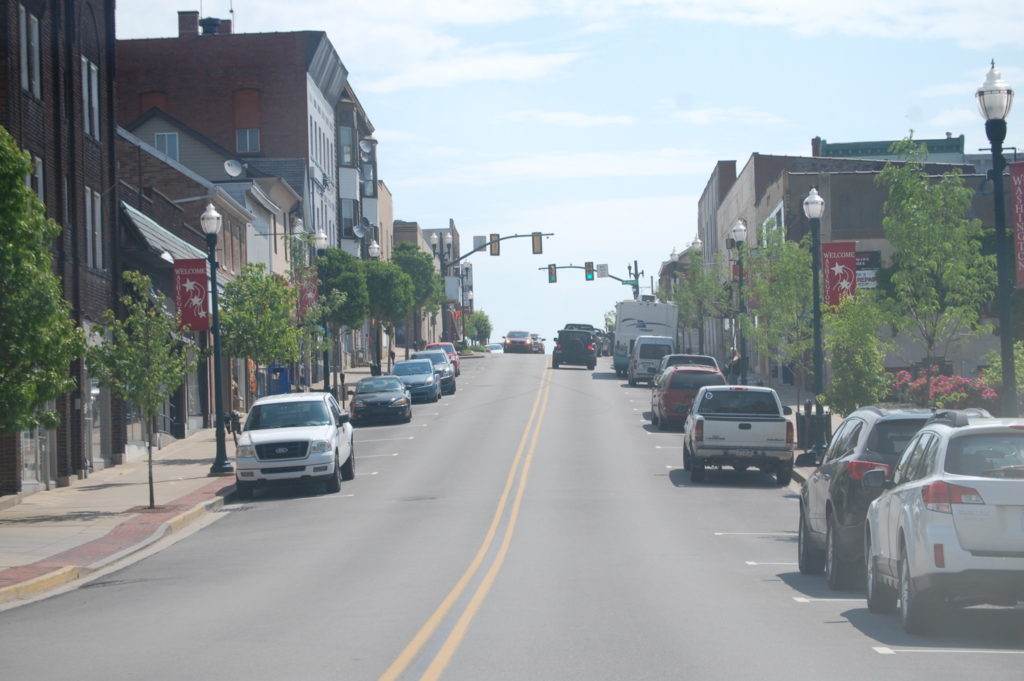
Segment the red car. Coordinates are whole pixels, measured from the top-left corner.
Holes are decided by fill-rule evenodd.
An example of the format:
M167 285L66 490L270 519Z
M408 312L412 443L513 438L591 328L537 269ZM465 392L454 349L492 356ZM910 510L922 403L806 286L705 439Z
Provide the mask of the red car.
M669 425L683 426L697 392L701 387L709 385L723 385L727 383L723 373L712 367L697 365L674 365L665 369L652 383L651 406L651 423L663 431Z
M456 376L460 376L461 372L460 360L459 355L453 343L449 342L437 342L427 344L424 349L426 350L435 349L439 349L445 351L454 367Z
M533 343L530 332L526 331L513 330L508 332L503 339L504 343L504 352L509 353L516 352L529 353L533 353Z

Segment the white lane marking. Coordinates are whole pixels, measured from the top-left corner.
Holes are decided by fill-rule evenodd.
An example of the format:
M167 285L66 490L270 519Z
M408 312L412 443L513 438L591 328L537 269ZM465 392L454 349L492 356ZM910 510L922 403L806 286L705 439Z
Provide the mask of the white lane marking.
M402 441L411 440L415 439L415 436L409 436L407 437L386 438L372 439L358 439L357 442L361 444L364 443L375 442L398 441Z
M864 602L865 598L819 598L797 597L793 597L793 600L799 603L824 602Z
M364 473L356 473L356 476L359 477L371 476L375 476L379 474L379 472L375 471L374 472Z
M776 565L791 566L799 564L795 562L765 562L745 561L746 565L751 566Z
M967 654L992 654L1015 655L1024 655L1024 650L979 649L949 648L892 648L884 646L877 646L872 648L878 653L885 655L892 655L900 653L937 653L944 654L948 653Z
M680 450L684 448L681 446L671 446L657 445L656 444L655 449L663 449Z
M798 533L795 531L786 531L784 532L713 532L714 536L779 536L794 535Z
M396 457L400 454L396 452L395 453L389 454L365 455L358 455L360 460L371 458L385 458Z

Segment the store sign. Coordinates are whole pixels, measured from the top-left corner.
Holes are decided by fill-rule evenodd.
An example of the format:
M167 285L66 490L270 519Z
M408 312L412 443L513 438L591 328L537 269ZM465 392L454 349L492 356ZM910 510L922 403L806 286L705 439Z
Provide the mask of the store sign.
M877 272L881 267L881 251L858 251L856 254L856 262L857 266L856 275L856 289L870 289L877 288Z
M174 272L173 276L175 309L180 318L180 328L187 325L191 331L206 331L210 325L209 283L206 259L180 259L174 261Z
M1024 289L1024 162L1009 163L1010 174L1011 208L1013 233L1015 246L1016 282L1016 289Z
M856 272L857 265L856 252L856 242L852 241L832 242L822 244L822 268L824 275L824 305L829 306L838 305L845 296L853 294L856 290L857 281Z

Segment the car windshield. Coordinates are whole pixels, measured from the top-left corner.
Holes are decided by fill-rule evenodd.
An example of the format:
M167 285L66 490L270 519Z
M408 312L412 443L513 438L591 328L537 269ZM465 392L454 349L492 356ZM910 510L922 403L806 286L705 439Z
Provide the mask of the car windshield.
M392 373L398 376L406 376L422 374L433 374L433 364L428 360L411 360L399 361L393 366Z
M361 394L404 390L404 385L398 378L374 378L360 381L356 387L356 394Z
M508 338L519 339L525 339L529 337L529 332L519 332L513 331L508 334Z
M254 405L248 416L245 426L245 430L317 426L331 424L331 419L327 407L322 400L306 400L304 401L276 402Z
M902 419L880 422L873 430L865 447L885 456L895 458L899 456L913 437L924 424L929 416L923 415L918 419Z
M669 389L699 390L699 388L710 385L725 385L724 377L720 374L707 372L676 371L673 374L669 383Z
M1024 478L1024 433L1010 435L998 434L981 434L956 437L949 442L945 463L945 472L953 474L1000 478Z
M761 415L779 415L780 411L773 395L765 392L755 392L736 390L716 390L705 393L698 410L699 414L738 414Z
M671 346L667 344L647 343L642 343L639 350L639 359L658 359L671 352Z
M417 353L413 356L417 358L429 359L434 366L443 366L449 363L448 362L447 355L443 352L439 351L437 352L431 352Z

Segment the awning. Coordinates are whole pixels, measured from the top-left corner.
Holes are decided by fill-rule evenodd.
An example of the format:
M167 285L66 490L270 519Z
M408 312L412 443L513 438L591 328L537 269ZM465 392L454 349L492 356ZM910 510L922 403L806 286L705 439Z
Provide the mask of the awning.
M120 205L122 211L137 231L139 235L151 251L172 265L175 260L207 258L207 253L201 249L192 245L170 232L138 210L122 201Z

